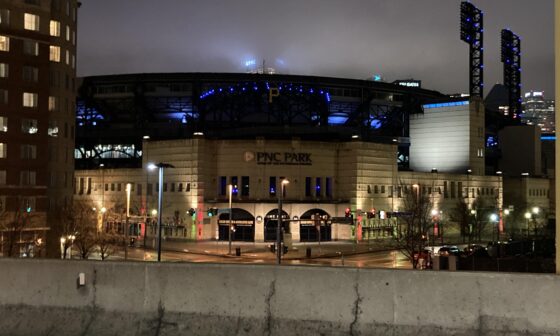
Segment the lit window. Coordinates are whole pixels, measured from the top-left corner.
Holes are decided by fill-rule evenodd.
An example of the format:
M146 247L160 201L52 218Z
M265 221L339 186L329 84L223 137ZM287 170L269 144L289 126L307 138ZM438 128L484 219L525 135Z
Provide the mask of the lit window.
M0 77L3 78L7 78L9 70L8 72L9 67L8 64L4 63L0 63Z
M51 20L50 23L50 35L55 37L59 37L60 35L60 23L59 21Z
M75 55L72 55L72 68L75 69L76 63L76 59Z
M28 134L36 134L38 130L37 121L36 119L24 119L26 118L22 119L22 132Z
M37 107L38 101L38 94L36 93L32 93L24 92L23 95L23 106L26 107Z
M36 159L37 152L37 148L35 145L23 144L25 145L21 145L21 159Z
M57 137L58 135L58 129L57 122L54 120L50 120L52 121L49 121L48 131L48 135L53 137Z
M9 25L10 11L7 9L0 9L0 25Z
M70 55L69 50L66 50L65 53L65 62L68 66L70 63Z
M0 185L6 185L6 170L1 170L0 173Z
M0 117L0 132L7 132L8 130L8 118L6 117Z
M58 104L57 103L57 97L51 96L49 96L48 105L48 110L51 111L56 111L57 109Z
M50 46L50 58L49 56L50 61L59 62L60 62L60 47L58 46Z
M39 16L37 15L32 14L28 13L24 13L24 29L28 30L39 31Z
M30 66L24 66L22 72L24 81L34 82L38 82L38 68Z
M7 158L7 144L5 143L0 143L0 158Z
M38 56L39 52L39 47L38 42L33 41L29 40L24 40L23 43L23 50L24 54L34 56Z
M66 40L69 41L70 41L71 35L71 31L69 26L67 24L66 26Z
M1 35L0 36L0 51L9 51L9 37Z

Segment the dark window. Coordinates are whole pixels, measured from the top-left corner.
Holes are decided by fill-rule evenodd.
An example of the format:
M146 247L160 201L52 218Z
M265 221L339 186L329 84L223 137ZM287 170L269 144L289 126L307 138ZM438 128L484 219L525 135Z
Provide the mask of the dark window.
M183 183L179 183L178 186L178 192L182 192L183 190Z
M104 190L107 191L108 191L108 186L107 182L104 186Z
M370 194L371 194L371 186L369 185L367 185L367 193Z
M379 190L378 185L375 185L374 188L374 193L377 194L379 193Z
M244 196L249 196L250 185L249 182L249 176L242 176L242 184L241 195Z
M115 191L115 184L113 183L111 183L111 191Z
M305 180L305 195L306 197L310 197L312 196L311 191L311 177L306 177Z
M239 191L238 182L238 177L236 176L232 176L231 179L232 190L232 194L233 196L237 196Z
M167 192L168 190L168 183L163 183L163 192Z
M277 187L276 182L276 177L272 176L271 176L269 180L269 192L270 196L272 196L276 195L276 191Z
M325 188L326 196L328 197L332 197L332 178L328 177L327 176L325 184Z
M153 191L153 185L152 183L148 183L147 186L147 195L152 195Z
M137 184L137 195L140 196L142 195L142 184Z
M92 178L88 177L87 188L87 194L91 194Z
M227 191L226 190L227 184L227 180L226 176L221 176L220 179L220 195L222 196L226 196Z
M315 193L316 197L320 197L321 195L321 178L319 177L316 178L315 189Z
M382 185L381 188L381 193L385 193L385 185Z
M186 192L189 192L191 187L190 183L187 183L187 185L185 189Z
M175 190L175 183L171 183L171 192L174 192Z
M119 191L120 193L121 189L121 183L118 183L117 186L117 191Z

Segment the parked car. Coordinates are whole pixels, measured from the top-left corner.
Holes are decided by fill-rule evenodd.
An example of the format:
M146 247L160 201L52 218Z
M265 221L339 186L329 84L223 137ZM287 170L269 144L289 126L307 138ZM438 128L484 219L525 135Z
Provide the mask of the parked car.
M443 246L439 249L438 254L440 256L459 255L460 252L457 246Z

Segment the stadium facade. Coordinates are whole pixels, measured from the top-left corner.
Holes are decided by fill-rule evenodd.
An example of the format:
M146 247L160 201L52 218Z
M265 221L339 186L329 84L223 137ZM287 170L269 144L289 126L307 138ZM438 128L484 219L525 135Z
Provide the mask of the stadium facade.
M103 76L83 78L78 104L78 127L75 157L77 162L75 200L98 210L99 225L124 221L125 183L132 183L131 202L132 214L147 225L146 235L153 234L157 194L157 175L145 168L149 162L170 164L174 168L165 168L163 188L163 219L166 235L191 239L227 239L230 220L230 198L234 241L274 241L279 199L282 193L282 217L285 221L285 232L290 233L293 241L363 239L390 237L398 224L399 213L403 211L403 195L407 193L423 193L434 202L434 226L445 221L460 199L470 204L476 199L485 198L500 212L502 203L501 176L484 176L484 109L480 100L451 99L436 92L423 89L369 81L292 75L175 73ZM446 119L445 123L430 122L428 110ZM289 181L281 192L284 178ZM430 146L431 154L423 150Z

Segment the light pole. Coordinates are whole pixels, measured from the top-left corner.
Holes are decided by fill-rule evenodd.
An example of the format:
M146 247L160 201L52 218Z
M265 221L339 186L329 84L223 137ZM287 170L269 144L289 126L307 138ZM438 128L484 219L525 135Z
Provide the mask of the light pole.
M161 260L161 248L162 226L162 213L163 191L163 176L165 168L174 168L174 166L170 164L166 163L160 163L154 164L152 163L148 165L148 169L153 169L158 168L159 176L158 200L158 211L157 209L158 217L158 236L157 243L158 241L157 248L157 261L160 262Z
M129 225L129 221L130 213L129 215L130 204L130 200L131 184L127 182L126 187L126 215L125 236L125 260L127 260L128 256L128 241Z
M290 182L286 179L285 179L281 181L281 189L278 198L278 205L277 228L277 245L276 249L277 255L277 264L281 264L282 250L281 242L282 242L281 236L282 224L282 204L285 185L289 183Z
M475 223L476 225L477 219L477 210L475 209L471 209L470 212L472 217L471 222L469 225L469 243L473 242L472 241L472 234L474 226Z
M531 218L531 214L530 212L526 212L524 215L524 216L526 220L526 227L527 237L529 237L529 221Z
M533 207L532 210L533 228L535 237L537 234L537 217L540 211L539 207Z
M228 254L231 255L232 253L232 197L233 185L229 183L228 187L229 203L229 211L228 240Z
M496 230L495 230L497 225L498 219L499 218L497 214L493 213L490 216L490 221L491 221L493 226L492 227L492 239L494 242L494 231L498 231ZM499 236L499 234L496 235ZM497 238L496 240L498 240Z

